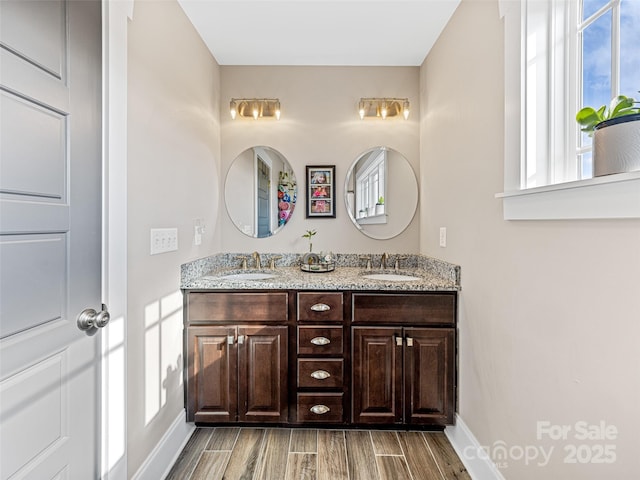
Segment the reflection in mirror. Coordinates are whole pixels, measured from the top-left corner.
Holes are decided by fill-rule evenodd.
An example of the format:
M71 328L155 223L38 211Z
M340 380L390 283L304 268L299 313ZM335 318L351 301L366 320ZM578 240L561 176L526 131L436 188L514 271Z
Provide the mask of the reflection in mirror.
M377 239L387 239L395 237L405 230L410 223L416 211L418 199L418 187L415 175L411 166L406 158L398 152L387 147L376 147L365 152L354 161L347 174L345 182L345 202L348 213L355 226L367 236Z
M235 158L227 174L225 185L225 202L228 214L237 228L246 235L256 238L268 237L280 231L289 220L294 210L297 198L297 188L295 176L291 167L283 155L274 149L264 146L256 146L246 150Z

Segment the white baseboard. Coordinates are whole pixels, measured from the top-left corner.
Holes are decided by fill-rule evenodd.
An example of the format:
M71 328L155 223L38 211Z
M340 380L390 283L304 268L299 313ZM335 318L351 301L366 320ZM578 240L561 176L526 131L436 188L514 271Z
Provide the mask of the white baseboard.
M133 476L131 480L153 480L164 479L173 465L195 429L194 425L186 422L186 416L184 408L176 418L147 458L138 470Z
M444 432L473 480L505 480L504 476L500 472L489 456L485 454L480 444L476 438L459 415L456 414L456 425L446 427Z

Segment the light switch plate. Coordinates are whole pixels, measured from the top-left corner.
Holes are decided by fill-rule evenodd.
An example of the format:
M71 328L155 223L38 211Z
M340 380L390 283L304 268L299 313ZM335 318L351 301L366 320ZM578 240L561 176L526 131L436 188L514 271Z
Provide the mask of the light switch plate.
M446 242L447 238L446 227L440 227L439 236L439 246L442 247L446 247Z
M152 255L164 253L178 250L178 228L156 228L150 230L150 254Z

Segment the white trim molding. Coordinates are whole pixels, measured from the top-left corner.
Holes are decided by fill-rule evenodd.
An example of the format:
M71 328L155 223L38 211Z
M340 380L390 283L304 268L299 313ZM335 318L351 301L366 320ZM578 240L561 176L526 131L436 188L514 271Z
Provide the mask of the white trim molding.
M504 20L505 52L504 79L505 97L504 112L505 116L504 135L504 192L495 196L503 200L504 220L560 220L583 219L640 219L640 171L572 181L578 176L566 171L568 163L563 167L549 166L548 179L559 179L558 183L548 182L542 177L538 185L550 184L545 186L525 188L526 167L522 164L528 147L525 133L526 81L522 60L526 54L523 33L527 31L525 17L527 1L499 0L500 13ZM556 88L557 92L544 94L546 116L539 126L544 135L557 143L556 147L538 148L537 152L547 154L548 158L568 158L574 153L566 146L576 144L570 135L575 130L565 127L557 129L552 125L558 117L569 117L567 112L572 111L572 103L567 101L574 96L566 94L566 82L574 82L570 74L558 67L567 63L564 59L568 50L575 49L573 32L566 32L572 39L567 39L567 50L557 51L546 64L549 76L560 79L562 71L568 77ZM556 27L564 25L566 2L558 1L558 11L554 10L554 15L537 15L537 19L554 18L559 22ZM530 2L534 8L544 8L544 3ZM564 110L558 114L555 109L557 104L562 104ZM554 64L560 71L553 74Z
M503 212L505 220L549 220L572 219L621 219L640 218L640 171L593 178L591 179L497 194L496 198L503 198Z
M194 425L186 422L186 413L183 408L155 447L137 471L131 478L133 480L156 480L166 478L170 470L193 433L195 429Z
M447 426L444 431L445 434L473 480L506 480L470 430L460 416L456 413L456 422L455 426Z

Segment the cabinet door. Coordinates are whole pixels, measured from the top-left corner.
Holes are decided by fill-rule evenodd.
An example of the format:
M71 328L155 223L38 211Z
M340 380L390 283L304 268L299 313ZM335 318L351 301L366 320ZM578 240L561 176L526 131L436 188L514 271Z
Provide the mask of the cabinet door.
M238 327L239 381L238 387L239 405L239 411L238 420L249 422L285 422L287 418L287 346L288 330L286 326L257 326L255 327Z
M235 337L235 327L189 327L188 332L188 374L187 417L188 421L203 422L231 422L236 421L237 409L237 351L233 341Z
M455 380L454 329L405 328L405 422L412 424L428 424L441 425L452 424L455 407Z
M353 327L352 344L353 379L352 389L353 395L353 422L365 424L396 423L402 421L402 332L401 328L385 327L370 328L362 327Z

